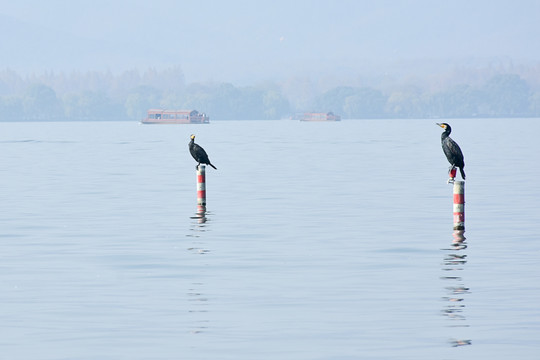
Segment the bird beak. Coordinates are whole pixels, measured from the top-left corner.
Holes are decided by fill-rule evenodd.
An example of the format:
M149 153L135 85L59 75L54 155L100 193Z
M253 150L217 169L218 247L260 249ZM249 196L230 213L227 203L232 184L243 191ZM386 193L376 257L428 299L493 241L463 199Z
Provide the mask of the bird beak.
M443 126L441 123L437 123L435 124L442 128L444 128L444 124Z

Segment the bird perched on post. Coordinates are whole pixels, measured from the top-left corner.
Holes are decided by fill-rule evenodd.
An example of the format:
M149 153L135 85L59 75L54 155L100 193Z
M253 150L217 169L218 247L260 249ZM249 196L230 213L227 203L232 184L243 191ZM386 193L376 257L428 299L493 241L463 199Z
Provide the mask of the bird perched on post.
M441 135L441 142L442 148L448 160L451 165L450 170L452 170L457 167L460 170L461 176L465 181L464 162L464 157L462 152L460 148L456 142L449 136L451 132L451 128L449 124L445 123L438 123L436 124L445 130Z
M217 169L210 161L207 154L203 148L194 142L195 136L193 134L190 136L191 140L189 143L189 150L192 156L198 163L196 167L197 171L200 164L205 164L209 165L215 169Z

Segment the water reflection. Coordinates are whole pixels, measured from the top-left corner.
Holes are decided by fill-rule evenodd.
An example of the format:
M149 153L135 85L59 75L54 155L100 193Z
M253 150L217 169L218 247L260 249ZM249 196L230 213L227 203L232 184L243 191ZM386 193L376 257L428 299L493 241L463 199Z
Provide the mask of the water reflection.
M446 317L449 322L448 327L457 328L465 328L469 327L466 315L466 296L470 293L470 289L465 283L463 276L467 261L467 254L465 253L467 245L463 230L454 230L453 235L453 239L450 245L450 248L442 249L444 253L442 270L444 274L441 278L445 283L446 296L442 297L444 304L441 314ZM454 347L471 345L471 340L467 339L451 339L450 344Z
M188 306L188 311L191 316L190 332L194 334L202 333L208 329L209 325L209 320L206 313L208 312L208 299L204 292L204 283L197 282L193 282L188 290L187 297L189 303Z
M190 318L190 333L197 334L204 332L209 328L208 307L208 297L205 291L205 283L201 281L201 278L193 278L187 291L188 311ZM209 230L209 220L210 214L206 211L206 207L198 204L196 213L190 217L191 221L189 232L186 236L192 239L187 251L196 256L205 255L209 254L210 250L206 248L206 234ZM206 267L206 256L196 263L201 268ZM195 271L194 274L202 274L202 272Z
M194 238L192 244L193 246L188 248L189 251L195 252L201 254L205 254L211 251L200 247L205 243L201 241L204 235L209 229L209 219L210 213L206 211L206 207L202 205L197 205L197 211L194 215L190 217L191 221L189 233L185 236Z
M194 216L191 217L191 219L197 219L199 224L203 224L206 223L207 220L206 213L207 215L206 206L202 205L197 205L197 211Z

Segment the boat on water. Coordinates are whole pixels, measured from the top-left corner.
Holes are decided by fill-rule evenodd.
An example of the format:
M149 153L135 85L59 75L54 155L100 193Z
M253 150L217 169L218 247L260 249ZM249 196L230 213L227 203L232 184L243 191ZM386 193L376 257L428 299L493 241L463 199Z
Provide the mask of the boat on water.
M342 116L336 115L333 112L321 113L319 113L307 112L301 115L300 121L340 121Z
M154 109L150 109L147 113L147 117L140 122L143 124L204 124L209 123L209 117L204 113L200 113L196 110L174 110Z

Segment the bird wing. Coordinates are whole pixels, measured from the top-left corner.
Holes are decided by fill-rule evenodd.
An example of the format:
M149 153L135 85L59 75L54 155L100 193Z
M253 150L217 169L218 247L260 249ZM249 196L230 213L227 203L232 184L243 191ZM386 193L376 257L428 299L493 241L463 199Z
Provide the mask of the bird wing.
M443 149L446 156L449 161L452 165L463 166L464 164L463 158L463 154L460 148L456 142L452 139L448 137L446 140L446 145Z
M193 152L192 151L192 155L197 161L202 162L208 162L208 156L203 148L197 144L194 144L192 148Z

